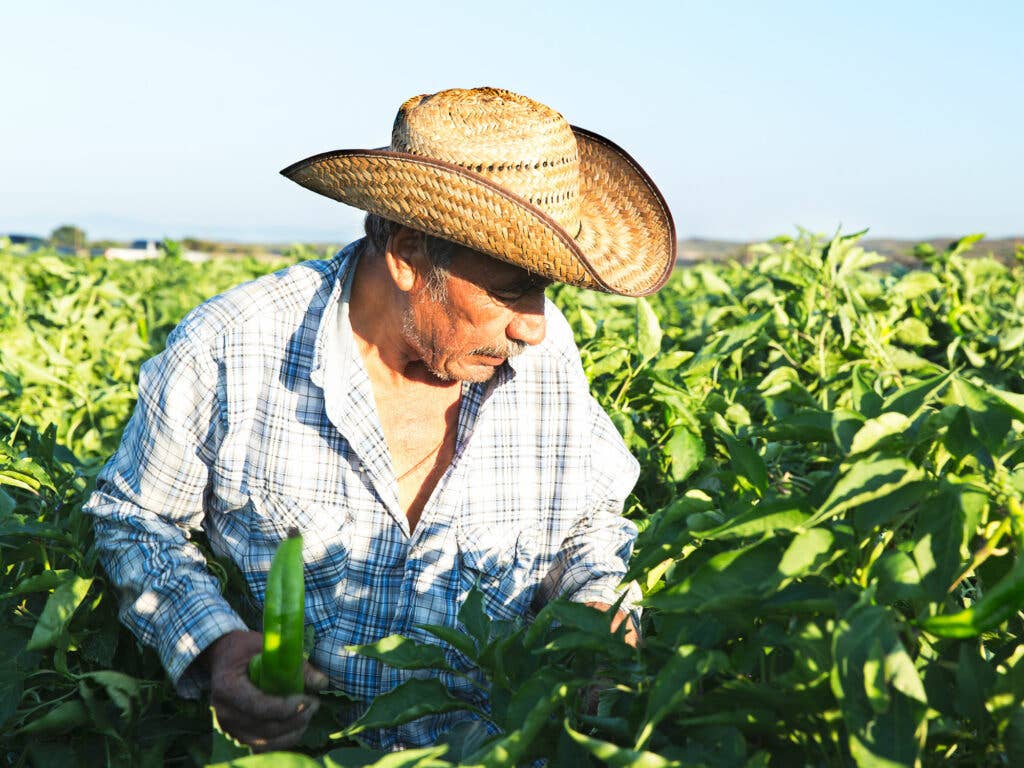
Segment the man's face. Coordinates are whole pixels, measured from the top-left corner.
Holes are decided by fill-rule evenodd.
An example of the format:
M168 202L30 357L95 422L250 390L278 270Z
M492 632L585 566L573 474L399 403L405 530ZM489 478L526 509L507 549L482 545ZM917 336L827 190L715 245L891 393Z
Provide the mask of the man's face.
M440 290L432 290L423 279L410 294L408 307L403 315L403 335L433 374L444 380L482 382L491 378L498 366L530 345L540 344L545 334L544 305L544 288L552 282L509 264L463 248L456 252Z

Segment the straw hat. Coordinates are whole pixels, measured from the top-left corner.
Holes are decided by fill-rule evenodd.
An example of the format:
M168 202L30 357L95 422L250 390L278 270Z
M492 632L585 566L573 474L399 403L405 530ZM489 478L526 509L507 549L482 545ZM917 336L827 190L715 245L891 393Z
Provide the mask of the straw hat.
M664 200L648 176L626 152L597 134L569 125L559 113L529 98L501 89L480 88L471 90L455 89L408 99L397 113L390 147L367 150L339 150L309 157L284 169L282 174L303 186L331 198L506 261L559 282L622 295L639 296L652 293L665 284L675 260L676 242L673 221Z

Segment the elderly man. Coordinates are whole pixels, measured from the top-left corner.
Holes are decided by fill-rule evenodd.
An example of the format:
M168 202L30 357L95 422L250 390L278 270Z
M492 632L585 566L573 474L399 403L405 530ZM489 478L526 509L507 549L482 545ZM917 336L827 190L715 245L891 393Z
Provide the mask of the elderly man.
M181 695L196 696L207 686L222 724L240 739L265 750L294 744L316 708L315 696L268 697L249 683L245 668L262 641L225 602L186 531L202 527L216 553L237 562L257 603L262 602L271 556L293 526L305 535L306 621L316 634L305 681L311 689L332 686L365 703L409 676L345 649L395 633L437 643L419 624L458 626L457 612L470 587L479 583L487 612L497 619L528 618L545 602L560 596L605 608L616 602L636 530L620 513L639 471L610 421L590 395L570 329L543 293L552 280L624 295L646 295L664 284L674 260L674 230L668 210L653 184L625 152L597 135L570 126L558 113L523 96L495 89L474 89L416 97L402 105L387 149L336 151L302 160L282 173L305 187L365 210L367 235L327 262L306 262L231 290L190 312L140 374L138 406L89 503L103 564L121 593L121 620L157 652ZM390 749L431 743L467 713L450 713L367 734L372 743ZM445 685L481 706L480 693L462 677L441 674ZM451 666L473 673L467 658L446 646Z

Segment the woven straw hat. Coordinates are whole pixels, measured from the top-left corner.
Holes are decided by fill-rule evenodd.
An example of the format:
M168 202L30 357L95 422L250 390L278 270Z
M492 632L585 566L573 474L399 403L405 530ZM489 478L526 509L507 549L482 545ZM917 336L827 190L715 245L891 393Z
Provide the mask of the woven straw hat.
M647 175L627 153L603 137L569 125L559 113L526 97L502 89L480 88L471 90L455 89L408 99L397 113L390 147L368 150L342 150L316 155L289 166L281 173L301 185L331 198L506 261L556 281L623 295L650 295L666 282L676 257L675 227L664 199Z

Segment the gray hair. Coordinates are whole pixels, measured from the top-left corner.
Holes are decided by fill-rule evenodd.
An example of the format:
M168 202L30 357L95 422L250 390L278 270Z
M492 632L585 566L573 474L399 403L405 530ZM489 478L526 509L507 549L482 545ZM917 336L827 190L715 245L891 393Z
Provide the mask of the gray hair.
M446 280L452 260L457 250L463 247L456 243L422 232L424 252L432 267L427 279L427 288L432 299L439 302L447 299ZM364 222L364 229L369 247L375 255L383 253L391 236L403 225L372 213L367 213Z

